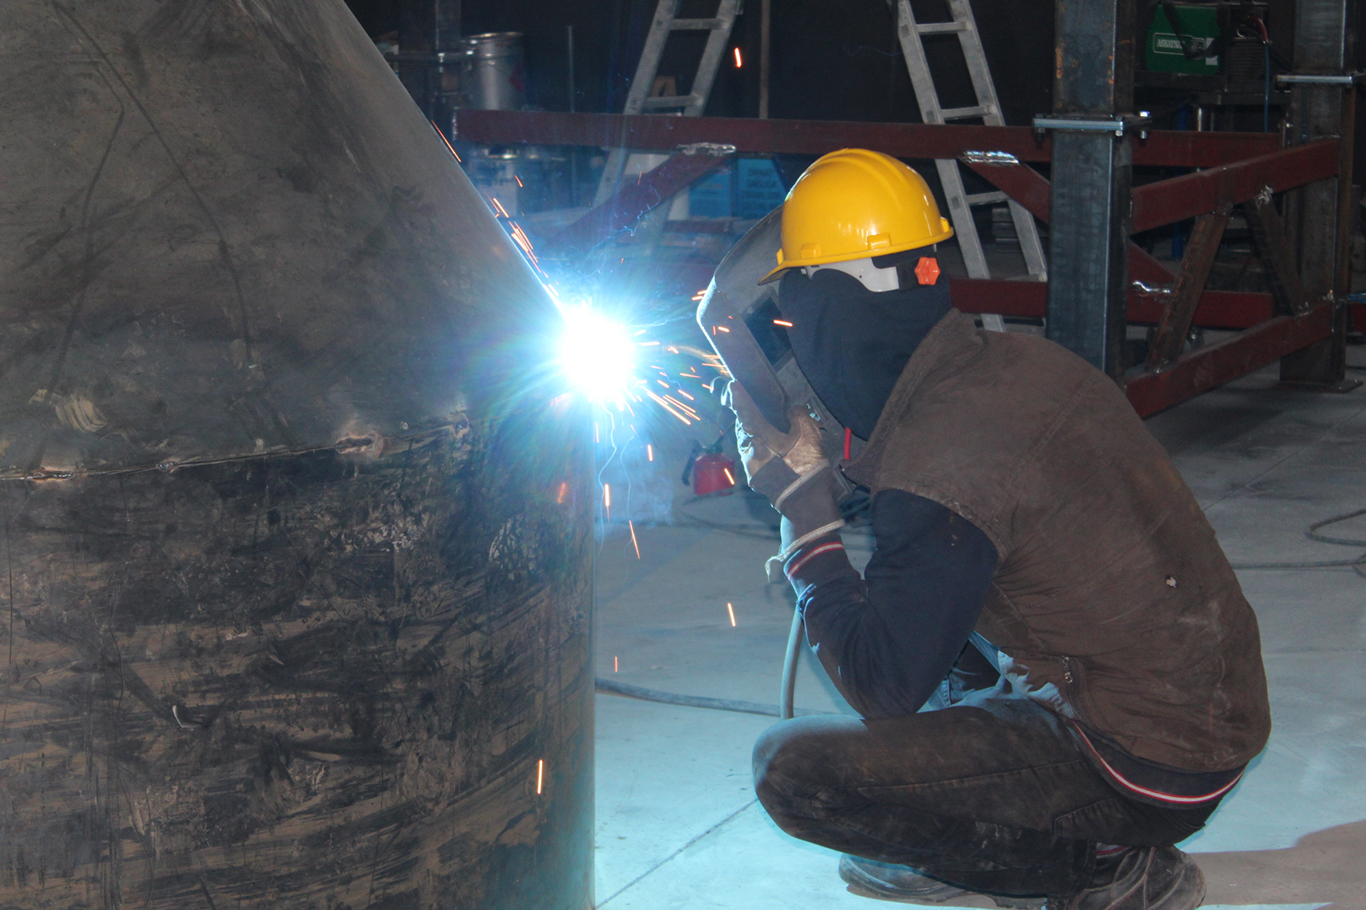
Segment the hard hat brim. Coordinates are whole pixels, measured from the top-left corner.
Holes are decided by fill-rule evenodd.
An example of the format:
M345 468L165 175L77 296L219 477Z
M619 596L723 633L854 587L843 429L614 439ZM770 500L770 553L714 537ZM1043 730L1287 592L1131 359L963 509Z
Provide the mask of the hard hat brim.
M911 246L881 248L876 250L866 250L835 256L823 256L804 259L798 258L785 261L761 278L758 284L763 285L778 279L784 271L794 268L850 261L866 258L879 257L928 247L953 237L955 232L950 227L933 236L929 239Z

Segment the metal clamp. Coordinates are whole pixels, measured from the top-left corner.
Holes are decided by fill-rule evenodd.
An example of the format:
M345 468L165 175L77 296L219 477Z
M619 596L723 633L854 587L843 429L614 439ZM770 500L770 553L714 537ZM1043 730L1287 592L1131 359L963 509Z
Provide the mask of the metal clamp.
M1351 86L1362 73L1350 73L1348 74L1279 74L1275 77L1278 83L1287 84L1333 85Z
M1107 120L1093 119L1050 117L1034 117L1033 122L1033 128L1039 132L1050 130L1088 132L1112 132L1117 136L1122 136L1126 125L1124 119L1111 119Z
M963 162L969 164L1000 166L1015 166L1020 164L1019 159L1011 153L999 151L984 151L970 150L965 152L959 157Z
M714 156L734 155L738 148L732 144L704 142L680 145L677 150L686 155L704 154Z

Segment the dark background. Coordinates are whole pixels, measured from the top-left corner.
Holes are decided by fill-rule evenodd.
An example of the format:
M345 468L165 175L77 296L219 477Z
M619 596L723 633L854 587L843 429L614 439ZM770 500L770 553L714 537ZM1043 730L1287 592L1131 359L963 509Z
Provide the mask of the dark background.
M772 15L771 116L781 118L919 122L920 118L897 42L893 16L885 0L774 0ZM528 78L528 105L547 110L568 110L566 25L574 28L577 111L620 111L657 0L463 0L460 29L467 35L498 31L523 32ZM974 7L1007 121L1020 124L1049 108L1051 88L1052 0L976 0ZM760 0L747 0L729 43L741 49L744 66L738 70L729 54L722 64L706 113L717 116L755 116L758 109ZM432 0L347 0L371 37L397 31L404 52L432 49ZM686 92L693 67L683 36L673 37L659 74L678 76L680 92ZM714 15L716 0L682 0L680 15ZM949 73L942 81L945 104L954 104L953 89L966 90L966 72L957 80ZM935 5L916 3L918 13L929 16Z
M777 118L917 122L921 119L898 47L892 12L886 0L772 0L771 116ZM574 108L579 111L620 112L657 0L436 0L464 35L513 30L524 34L529 108L568 111L570 104L566 26L574 27ZM974 0L973 7L1006 122L1022 126L1051 107L1053 0ZM758 107L760 0L747 0L729 43L741 49L744 66L738 70L728 54L719 71L706 113L715 116L757 116ZM372 38L396 32L405 53L433 50L435 26L434 0L346 0ZM926 41L945 106L970 103L970 88L950 35ZM1287 60L1292 56L1294 0L1270 0L1267 22L1273 49ZM659 74L679 77L678 91L687 92L695 50L677 35L671 41ZM1261 129L1261 111L1248 108L1218 128ZM912 0L918 17L948 19L943 0ZM681 0L680 15L714 16L716 0ZM1139 91L1138 108L1171 109L1171 95ZM1137 35L1140 47L1154 3L1139 0ZM1357 183L1366 171L1366 142L1356 143ZM1358 136L1366 119L1366 105L1358 105ZM1178 126L1172 117L1158 126ZM1361 59L1366 41L1355 52Z

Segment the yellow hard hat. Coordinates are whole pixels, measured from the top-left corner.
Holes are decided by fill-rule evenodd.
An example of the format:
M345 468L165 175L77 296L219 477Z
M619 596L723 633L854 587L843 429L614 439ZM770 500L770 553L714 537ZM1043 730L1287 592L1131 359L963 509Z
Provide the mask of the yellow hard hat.
M924 179L916 171L889 155L864 149L843 149L822 156L804 172L786 196L781 220L781 248L777 254L778 265L761 280L760 284L774 280L786 269L885 255L927 246L954 236L948 221L941 217L933 196Z

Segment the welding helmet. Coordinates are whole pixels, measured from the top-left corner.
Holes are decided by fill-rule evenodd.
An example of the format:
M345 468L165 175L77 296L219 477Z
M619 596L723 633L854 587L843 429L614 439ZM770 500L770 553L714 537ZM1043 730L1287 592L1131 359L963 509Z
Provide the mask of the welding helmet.
M729 374L745 387L767 420L785 433L789 428L789 409L795 402L805 407L819 422L827 455L834 461L842 454L843 430L812 389L792 355L777 304L776 284L760 285L759 280L768 271L781 242L781 225L784 208L780 206L762 219L724 256L699 306L697 318L703 332L724 363Z
M954 236L948 221L941 217L935 200L925 180L915 170L887 154L863 149L843 149L822 156L804 172L786 196L781 218L781 245L776 255L777 264L759 283L773 282L786 269L881 256L928 246Z

